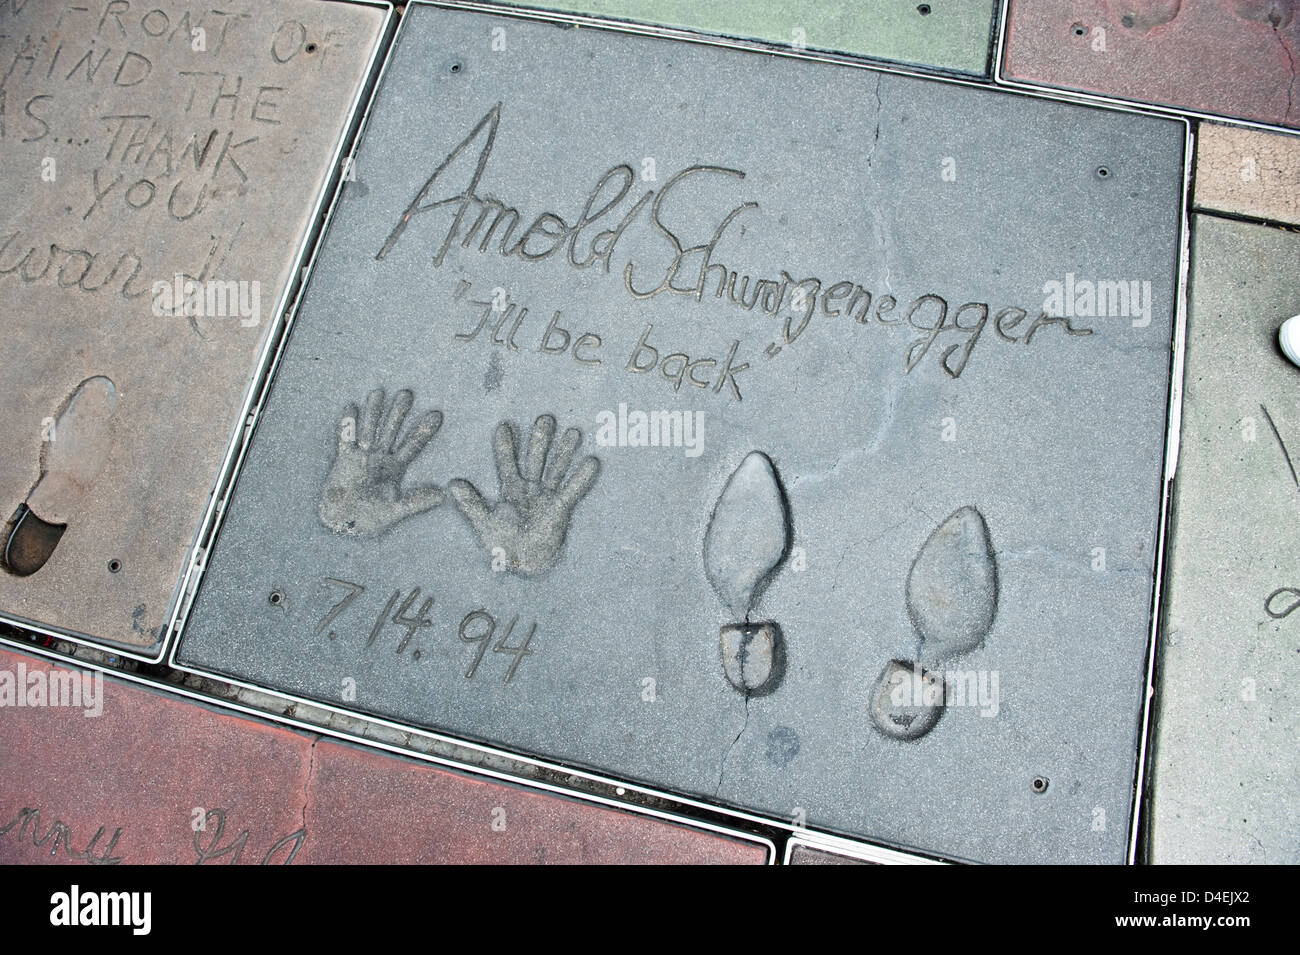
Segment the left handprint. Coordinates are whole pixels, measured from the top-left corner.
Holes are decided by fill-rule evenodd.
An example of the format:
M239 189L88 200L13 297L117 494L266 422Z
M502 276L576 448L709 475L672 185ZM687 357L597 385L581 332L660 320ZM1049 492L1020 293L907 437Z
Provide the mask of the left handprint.
M399 444L397 439L414 400L412 391L405 389L396 392L385 414L385 390L377 388L369 393L359 416L356 404L347 404L338 425L336 457L323 488L318 511L322 523L333 532L360 537L376 537L404 519L437 507L444 501L444 491L436 486L400 487L406 471L441 428L443 416L438 410L423 413Z

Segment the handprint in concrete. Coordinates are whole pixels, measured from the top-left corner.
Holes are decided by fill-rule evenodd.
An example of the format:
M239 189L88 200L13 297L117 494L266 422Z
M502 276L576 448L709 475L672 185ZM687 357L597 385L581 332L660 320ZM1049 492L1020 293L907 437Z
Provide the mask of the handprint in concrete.
M415 400L409 389L399 390L386 406L384 389L378 388L370 392L359 415L356 404L347 404L338 423L336 456L322 491L317 513L325 527L336 533L359 537L377 537L401 521L439 506L445 498L444 490L435 486L401 487L405 473L441 428L443 417L440 411L428 411L421 415L399 443L398 437Z
M555 564L563 548L575 507L596 484L601 462L590 454L571 466L582 439L581 430L571 427L555 442L556 419L547 413L536 418L523 460L519 459L514 427L508 422L499 423L492 438L499 484L499 500L490 504L472 483L461 478L451 482L447 490L469 522L485 552L505 569L523 576L539 575Z

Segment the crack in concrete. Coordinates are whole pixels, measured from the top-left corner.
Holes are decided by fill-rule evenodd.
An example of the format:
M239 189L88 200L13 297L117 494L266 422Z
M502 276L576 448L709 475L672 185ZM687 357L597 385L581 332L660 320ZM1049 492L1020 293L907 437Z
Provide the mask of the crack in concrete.
M900 392L904 384L904 376L896 376L889 390L884 402L885 406L884 411L875 433L870 443L863 451L867 454L876 454L883 445L889 432L895 423Z
M870 179L874 200L873 233L884 270L882 283L887 294L892 296L892 272L889 259L889 237L879 209L879 191L875 177L873 175ZM883 74L877 72L873 92L875 103L874 127L871 143L865 155L865 164L870 174L881 133L883 104L881 93Z
M880 136L882 105L882 100L880 91L883 74L876 73L873 93L875 101L875 125L871 144L865 157L866 167L871 168L872 161Z
M309 795L314 769L314 759L316 746L322 738L318 736L312 740L309 750L309 762L304 783L302 806L300 813L301 828L305 834L307 828L306 815L309 799Z
M851 447L839 452L830 467L819 471L798 476L790 482L791 489L802 484L820 484L830 480L836 471L848 460L854 460L877 453L882 445L895 420L900 391L904 383L904 378L898 377L886 392L883 399L884 410L881 419L871 440L868 444Z
M880 539L904 526L907 522L908 518L903 518L898 522L877 532L866 535L843 550L832 574L833 582L831 590L831 594L835 593L841 583L840 579L841 569L849 554L855 552L861 547L873 544Z
M714 799L718 798L725 772L726 762L731 752L747 728L749 720L749 714L750 694L746 693L744 697L744 720L741 728L727 748L723 755L717 781L713 795Z
M1293 483L1300 489L1300 481L1288 450L1272 417L1265 406L1261 402L1260 407L1272 432L1280 447L1289 470Z
M1296 79L1296 65L1293 52L1280 30L1276 21L1270 20L1271 25L1274 33L1287 56L1290 72L1290 79L1287 90L1287 106L1285 118L1289 120L1292 112L1294 91Z
M866 447L859 446L847 449L839 453L832 464L827 468L814 472L799 475L790 481L789 486L792 489L804 484L821 484L830 479L839 468L846 458L861 456L869 452Z

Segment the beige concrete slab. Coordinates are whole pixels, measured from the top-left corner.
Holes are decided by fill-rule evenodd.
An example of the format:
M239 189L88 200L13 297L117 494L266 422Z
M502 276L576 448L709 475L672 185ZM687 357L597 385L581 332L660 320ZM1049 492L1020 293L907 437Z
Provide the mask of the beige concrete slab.
M0 271L4 331L0 347L0 521L28 520L0 575L0 613L12 619L135 648L158 648L186 559L233 436L242 430L245 399L276 327L277 305L295 270L389 17L388 7L313 0L225 4L169 0L62 3L17 0L0 5ZM181 282L175 303L157 282L175 286L178 275L202 284L202 309Z
M1250 128L1202 122L1198 131L1194 201L1197 208L1300 225L1300 137Z

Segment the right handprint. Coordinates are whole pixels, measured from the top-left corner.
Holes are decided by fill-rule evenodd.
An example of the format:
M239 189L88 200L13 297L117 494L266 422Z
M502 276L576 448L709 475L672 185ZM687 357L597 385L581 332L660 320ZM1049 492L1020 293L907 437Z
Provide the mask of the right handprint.
M572 427L553 443L557 421L549 414L536 418L522 464L517 454L515 430L509 422L498 424L493 441L500 489L499 500L490 505L471 482L461 479L453 480L447 489L473 529L481 546L493 560L493 566L527 576L539 574L554 565L562 548L574 508L595 484L601 465L595 456L584 457L571 471L570 466L581 441L581 431Z

